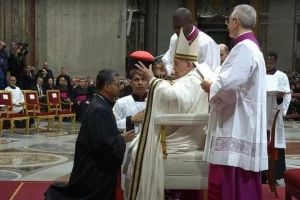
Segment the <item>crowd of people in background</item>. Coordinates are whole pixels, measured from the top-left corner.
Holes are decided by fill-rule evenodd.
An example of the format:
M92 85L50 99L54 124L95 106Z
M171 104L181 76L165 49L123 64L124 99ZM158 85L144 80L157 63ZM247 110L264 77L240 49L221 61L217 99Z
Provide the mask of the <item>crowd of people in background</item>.
M47 62L44 62L42 68L38 70L33 66L26 65L26 57L28 53L28 43L12 43L8 51L7 47L4 41L0 41L0 90L4 90L10 83L9 77L16 77L16 85L22 90L30 90L38 88L37 87L39 77L42 81L42 90L45 91L53 89L59 89L61 85L60 82L65 83L69 90L70 97L70 101L76 102L76 96L83 94L87 95L86 101L91 100L94 94L95 90L94 80L90 77L82 78L71 78L67 73L65 67L61 67L61 73L55 78ZM288 76L290 83L292 93L300 93L300 73L289 71L284 71ZM292 98L292 100L287 114L300 114L300 99ZM132 89L130 86L130 81L126 80L120 83L120 88L121 92L120 97L125 96L131 93ZM222 46L220 44L220 50L222 50ZM65 80L60 81L61 77ZM222 62L222 55L221 57L221 64ZM229 51L225 54L228 55ZM163 63L159 62L158 65ZM75 112L79 114L79 111ZM79 88L81 88L79 92Z
M60 74L55 78L51 69L48 65L48 62L44 62L42 67L37 70L32 66L26 64L26 57L28 53L28 44L24 43L13 43L8 51L5 42L0 41L0 90L16 91L27 90L35 90L38 94L40 102L46 103L46 96L47 90L59 90L65 95L61 96L61 101L69 102L73 102L73 111L76 112L76 119L80 120L81 111L86 103L92 99L96 90L94 81L92 77L80 78L72 78L68 75L65 67L61 67Z
M291 89L291 92L294 93L300 93L300 74L297 72L293 72L289 70L288 71L284 71L287 75L288 76ZM300 99L296 98L292 98L287 114L300 114Z
M76 113L76 120L80 121L82 114L90 100L92 99L96 90L96 84L93 78L89 76L85 78L77 78L69 76L65 67L61 67L60 75L56 76L56 78L46 60L41 67L37 69L34 66L26 65L26 57L28 53L28 44L24 43L13 43L8 51L5 42L0 41L0 90L16 91L15 88L19 91L24 90L33 90L37 91L40 103L47 103L46 94L48 90L60 90L63 95L60 99L64 102L73 102L72 110ZM120 97L128 95L132 93L132 88L130 84L130 80L128 79L120 82L120 91L121 89ZM70 119L65 119L63 120L67 121Z

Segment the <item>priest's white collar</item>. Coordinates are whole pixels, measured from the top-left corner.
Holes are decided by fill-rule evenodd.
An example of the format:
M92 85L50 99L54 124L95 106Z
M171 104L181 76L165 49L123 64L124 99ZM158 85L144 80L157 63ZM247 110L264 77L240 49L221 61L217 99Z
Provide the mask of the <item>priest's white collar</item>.
M187 37L188 37L192 34L195 29L195 26L193 24L193 29L192 30Z

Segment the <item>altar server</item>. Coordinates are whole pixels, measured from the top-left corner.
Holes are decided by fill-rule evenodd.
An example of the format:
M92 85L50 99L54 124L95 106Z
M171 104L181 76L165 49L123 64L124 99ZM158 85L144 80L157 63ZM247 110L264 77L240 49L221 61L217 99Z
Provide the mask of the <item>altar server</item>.
M267 74L272 75L277 77L278 81L277 89L281 92L278 92L274 95L268 93L267 100L267 127L268 131L272 131L272 126L275 114L276 114L277 110L280 110L277 120L276 124L275 139L275 146L277 149L277 155L275 163L275 179L278 180L282 179L286 168L285 159L285 152L286 144L285 137L284 122L283 118L286 114L291 100L291 96L290 91L291 91L289 81L287 75L276 68L276 64L278 59L278 56L276 52L269 52L266 56L266 66Z
M176 10L173 16L173 27L175 32L172 36L170 40L169 50L165 54L162 59L166 67L167 73L169 77L173 72L175 51L177 46L179 33L181 28L183 28L183 33L189 43L193 43L195 39L198 44L197 55L197 60L199 64L205 62L210 67L213 72L217 66L220 66L220 51L219 47L212 38L199 29L195 26L193 24L192 16L190 11L186 8L180 8Z
M210 109L211 113L207 136L205 145L204 160L210 163L208 190L209 199L236 200L262 200L261 171L268 169L267 138L266 131L267 133L266 98L267 94L266 85L266 72L264 58L257 41L252 31L256 23L256 12L254 8L248 5L243 4L235 7L228 20L228 26L230 37L234 38L235 45L226 59L223 64L216 81L207 80L201 84L203 89L209 92Z

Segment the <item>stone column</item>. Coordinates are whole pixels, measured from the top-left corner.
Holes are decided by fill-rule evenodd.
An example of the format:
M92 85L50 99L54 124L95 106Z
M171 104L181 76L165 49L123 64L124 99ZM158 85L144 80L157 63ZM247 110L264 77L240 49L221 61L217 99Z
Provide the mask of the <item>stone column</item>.
M269 1L268 32L268 36L267 51L274 51L278 53L279 59L277 66L280 70L284 70L291 69L293 65L294 53L294 47L295 15L295 0L284 1L278 0Z
M255 27L253 31L257 39L260 38L260 22L261 6L261 0L253 0L252 3L252 5L255 9L257 13L257 22Z

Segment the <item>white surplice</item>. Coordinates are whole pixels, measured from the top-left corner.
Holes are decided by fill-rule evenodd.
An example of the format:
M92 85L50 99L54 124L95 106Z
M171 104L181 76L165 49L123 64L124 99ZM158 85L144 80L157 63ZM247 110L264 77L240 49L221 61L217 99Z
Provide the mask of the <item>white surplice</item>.
M247 39L235 45L221 67L217 80L213 82L210 88L210 118L204 156L204 160L213 164L224 165L243 168L241 169L257 172L268 169L267 139L266 134L267 130L266 113L266 73L264 57L257 45L250 40Z
M200 63L206 62L209 67L210 67L213 72L216 67L220 66L220 49L219 47L212 38L203 32L199 31L198 43L199 43L198 62L198 63L202 64ZM171 74L173 70L174 60L175 51L177 46L178 38L177 34L173 34L170 40L169 50L166 52L162 59L165 65L167 70L167 74L169 75Z
M291 96L290 91L291 91L288 78L286 74L278 70L277 70L274 75L267 75L269 76L273 76L277 77L278 81L277 90L275 91L278 91L286 93L283 98L283 102L282 103L278 105L277 102L277 98L276 93L268 93L267 98L267 122L268 130L271 131L274 118L275 115L278 109L280 112L278 116L276 124L275 139L275 147L278 148L286 148L285 134L283 117L286 115L291 99Z
M25 103L23 102L25 102L23 93L22 92L19 87L15 86L17 87L14 89L13 89L9 86L5 88L6 91L10 91L12 95L12 100L13 104ZM23 109L23 107L21 106L13 105L13 113L18 113L22 111Z
M163 155L160 140L160 126L155 125L154 122L155 116L161 114L197 113L208 113L209 106L207 99L207 95L200 87L202 80L196 69L194 69L186 75L178 79L174 82L165 81L163 80L158 83L154 91L150 117L145 148L142 165L140 171L141 175L140 177L139 188L137 192L137 200L164 200L164 174ZM199 125L200 126L186 127L167 127L167 136L166 141L168 154L177 153L182 153L201 149L204 145L206 135L205 134L205 126ZM131 144L128 156L126 160L124 173L126 174L126 179L124 195L125 199L128 199L132 178L133 178L135 162L136 162L138 144L142 134L140 133ZM158 79L152 79L152 84ZM148 102L151 97L148 96Z
M119 130L126 130L126 117L133 116L139 112L145 109L146 103L147 102L142 102L134 101L132 95L128 95L117 100L113 108L113 112L116 118L117 125ZM140 123L135 123L137 124L134 124L135 131L136 133L138 132L138 128Z

